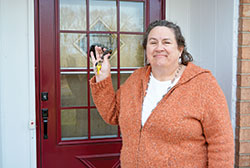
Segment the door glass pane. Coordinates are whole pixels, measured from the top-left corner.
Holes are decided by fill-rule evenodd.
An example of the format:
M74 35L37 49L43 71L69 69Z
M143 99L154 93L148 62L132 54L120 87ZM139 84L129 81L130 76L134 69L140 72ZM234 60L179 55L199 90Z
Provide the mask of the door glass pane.
M143 67L144 65L144 50L142 44L143 36L141 35L121 35L120 37L124 44L124 46L121 46L120 49L120 66L123 67Z
M104 46L113 50L110 60L111 67L117 67L117 36L114 34L91 34L90 37L90 45L97 43L104 45Z
M127 79L131 74L132 73L122 73L121 71L120 76L120 85L122 85Z
M60 63L61 67L68 68L72 67L74 68L79 67L84 68L82 67L87 67L87 38L86 34L81 34L65 33L61 33L60 36Z
M116 11L117 13L116 6L116 0L90 0L90 8L89 6L90 14L90 30L93 31L116 31L117 29L117 20Z
M73 109L69 110L61 110L61 136L62 140L66 140L83 139L87 139L88 137L88 114L87 109Z
M108 138L117 137L118 129L118 127L116 126L107 124L101 117L97 109L92 109L91 112L91 139L102 138Z
M63 30L86 30L86 0L60 0L60 29Z
M111 75L113 87L116 91L118 85L117 84L117 72L113 72L113 70ZM92 93L90 89L90 99L91 101L90 102L91 106L95 106L92 96ZM90 77L92 78L94 76L92 73Z
M85 75L70 74L68 75L61 75L61 106L63 107L82 106L87 106L87 100L88 102L87 94L88 96L87 89L87 83L88 79L87 78L87 74Z
M120 4L120 29L121 31L132 32L143 32L144 30L144 3L142 2L129 2L121 1Z

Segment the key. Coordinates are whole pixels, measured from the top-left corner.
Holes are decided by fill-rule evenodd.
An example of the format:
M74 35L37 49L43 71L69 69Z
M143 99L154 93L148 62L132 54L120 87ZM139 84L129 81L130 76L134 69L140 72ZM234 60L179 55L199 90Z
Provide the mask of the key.
M101 69L102 65L102 61L99 61L99 63L98 61L96 65L97 73L99 76L99 72Z
M104 60L104 55L109 54L107 53L112 54L112 49L109 49L104 46L105 45L99 44L94 44L93 45L92 44L90 48L90 52L92 51L94 55L94 58L97 59L96 56L95 50L95 46L97 46L101 47L104 52L103 53L101 57L101 61L100 59L97 63L96 61L95 67L98 75L100 71L102 66L103 58ZM107 58L110 59L110 56ZM106 49L105 51L103 50Z

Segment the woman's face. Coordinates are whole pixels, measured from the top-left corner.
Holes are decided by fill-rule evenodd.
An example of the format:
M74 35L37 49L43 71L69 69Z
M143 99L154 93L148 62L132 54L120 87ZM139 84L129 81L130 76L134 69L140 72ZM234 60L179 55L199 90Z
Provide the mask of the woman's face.
M173 30L167 27L163 26L157 26L151 30L148 36L146 50L147 58L148 62L153 67L151 68L157 67L166 68L170 68L171 66L175 66L175 68L178 64L178 60L183 50L183 47L179 48L178 47Z

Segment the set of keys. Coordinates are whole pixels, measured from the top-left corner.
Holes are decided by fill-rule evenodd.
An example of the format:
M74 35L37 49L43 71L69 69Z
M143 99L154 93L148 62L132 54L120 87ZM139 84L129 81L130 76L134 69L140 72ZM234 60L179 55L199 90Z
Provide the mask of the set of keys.
M110 54L112 54L112 49L109 49L101 44L94 44L92 45L91 46L89 52L90 52L92 51L94 55L94 58L97 59L95 51L95 46L101 47L103 51L104 51L102 57L101 55L101 60L98 61L98 63L97 61L95 65L96 69L98 75L102 67L103 60L105 55L109 53ZM110 59L110 56L107 58ZM105 51L103 50L106 49Z

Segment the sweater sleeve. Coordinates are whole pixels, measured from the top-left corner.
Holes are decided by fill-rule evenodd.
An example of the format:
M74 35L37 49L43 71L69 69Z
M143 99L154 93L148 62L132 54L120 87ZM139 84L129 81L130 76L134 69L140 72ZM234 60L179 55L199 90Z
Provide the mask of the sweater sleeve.
M111 74L109 77L101 81L96 83L96 79L94 75L94 77L90 79L90 85L92 92L92 96L95 104L100 114L104 120L106 122L109 124L116 125L118 124L119 108L119 104L120 90L118 90L115 94L112 83Z
M217 167L234 168L234 143L233 132L226 100L224 95L215 78L209 73L206 74L206 79L202 81L202 85L201 89L203 104L202 102L203 112L203 116L202 123L207 144L208 144L208 168L219 168Z

